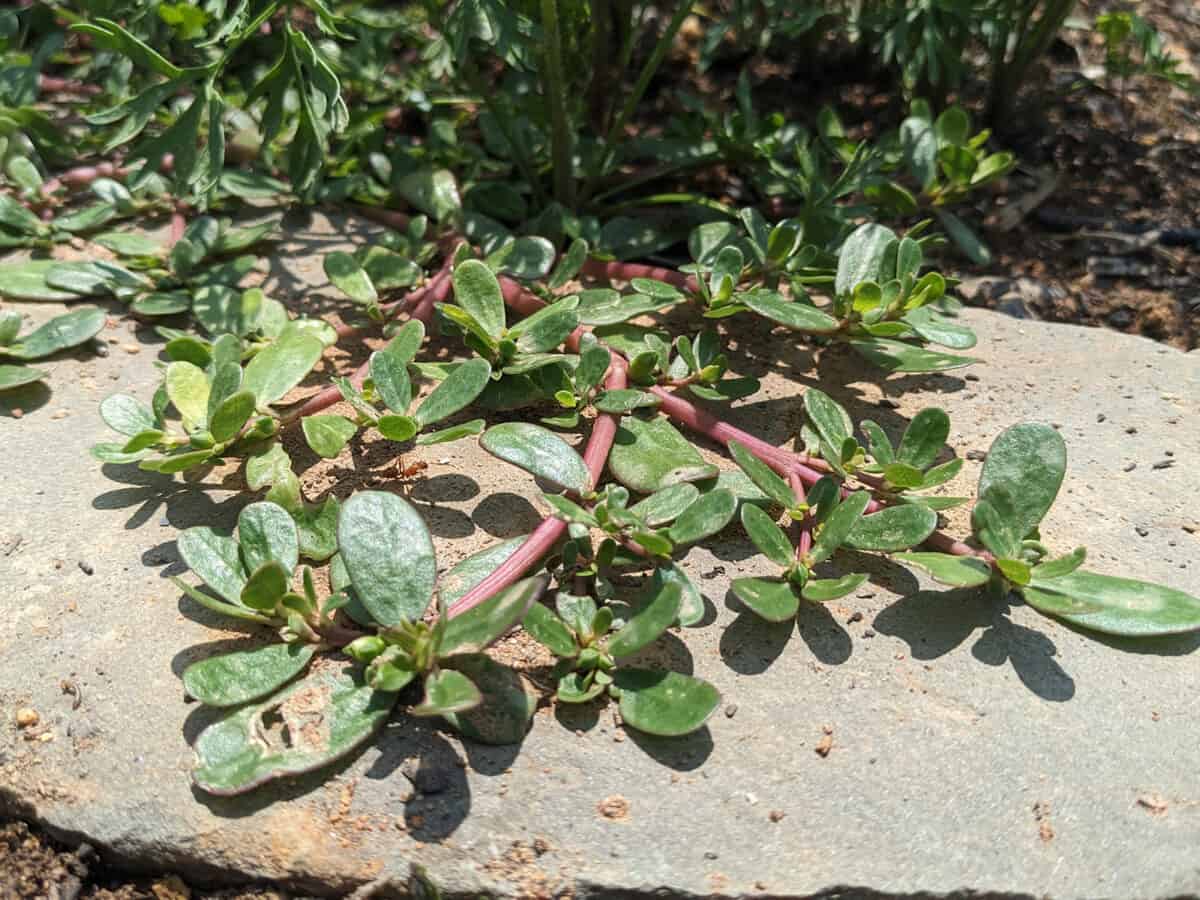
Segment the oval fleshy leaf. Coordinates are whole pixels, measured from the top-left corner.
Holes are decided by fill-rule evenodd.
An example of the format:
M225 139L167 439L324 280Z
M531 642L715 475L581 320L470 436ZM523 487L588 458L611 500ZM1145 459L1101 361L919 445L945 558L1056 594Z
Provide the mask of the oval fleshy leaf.
M233 711L203 731L195 742L197 762L193 775L194 784L208 793L225 796L244 793L270 780L312 771L344 756L370 737L386 720L397 698L395 693L374 690L364 683L361 673L349 665L340 671L325 670L311 675L268 700Z
M353 494L342 506L338 524L338 544L340 554L358 599L376 621L387 626L420 619L433 594L436 577L434 549L429 533L419 514L403 499L388 493L370 491Z
M685 482L669 486L653 494L631 507L630 511L644 520L648 525L657 526L665 524L675 519L699 497L701 491L693 484Z
M788 510L796 505L796 498L792 489L786 481L765 463L756 457L743 445L736 441L729 441L728 448L735 462L757 487L771 498L774 502Z
M923 373L944 371L962 367L978 362L974 358L930 350L900 341L880 337L876 338L850 340L850 345L866 359L887 372L904 373Z
M630 416L621 420L609 458L608 464L613 476L628 488L639 493L649 494L676 483L698 481L717 476L720 471L717 467L707 463L693 445L685 439L665 417L658 416L648 420Z
M479 689L466 675L451 669L441 669L425 677L423 702L411 709L411 714L417 716L431 716L466 712L482 703L482 695Z
M275 610L279 602L287 592L289 574L278 561L268 560L252 572L241 592L240 599L242 605L260 612L270 613Z
M763 317L794 330L812 333L831 333L838 329L838 321L829 315L810 305L798 301L788 300L773 292L762 290L737 295L735 299Z
M286 330L282 335L252 358L245 368L242 388L254 392L260 410L279 400L301 381L321 358L324 348L322 340L314 334L299 330Z
M676 518L667 533L671 541L678 546L697 542L719 532L729 523L738 507L737 498L727 489L714 489L704 494Z
M790 583L784 579L747 577L734 580L731 585L732 591L750 610L763 619L773 622L781 622L793 619L799 610L799 599Z
M523 579L478 605L460 614L449 617L437 651L440 657L456 653L480 653L524 618L527 611L545 589L548 579L544 576Z
M1034 578L1030 586L1033 590L1024 590L1027 602L1040 610L1051 613L1081 628L1119 636L1148 637L1185 633L1200 630L1200 599L1174 588L1142 581L1077 570L1061 577L1046 579ZM1060 611L1051 607L1049 601L1064 597L1095 611L1082 612Z
M472 589L488 575L498 567L524 543L526 536L521 535L491 546L462 560L442 575L438 583L438 592L443 603L448 607L453 607L454 603Z
M924 542L937 527L937 513L928 507L912 504L903 504L885 508L858 519L846 539L846 545L858 550L893 551L906 549Z
M648 581L646 593L639 599L638 609L619 630L608 639L608 650L614 657L628 656L649 645L677 621L683 591L675 580Z
M741 523L754 544L760 552L777 565L784 568L790 567L794 560L792 545L783 529L765 512L753 504L744 504L741 509Z
M168 365L165 378L165 384L167 395L183 419L185 428L203 428L207 423L207 415L210 384L204 371L191 363L185 362L173 362Z
M84 308L55 317L14 343L0 348L0 354L24 360L35 360L84 343L100 332L104 327L106 320L105 310L94 308Z
M459 306L478 322L491 337L498 338L503 334L506 322L504 300L498 280L486 264L478 260L466 260L455 267L452 278L455 300Z
M584 494L591 490L591 475L582 457L561 438L547 429L529 423L510 422L491 427L480 439L480 445L491 454L577 494Z
M814 427L821 437L833 448L840 448L847 438L852 435L852 424L849 416L845 409L828 395L816 388L809 388L805 392L803 399L805 410Z
M440 421L459 411L477 399L489 382L491 375L490 363L481 358L474 358L459 365L442 381L434 389L417 408L413 416L423 427Z
M403 357L406 346L393 341L388 347L372 354L369 361L370 376L380 397L388 408L398 414L406 414L412 399L412 386L407 367L408 360Z
M49 376L48 372L31 366L0 364L0 391L17 388L43 380Z
M1021 423L1005 430L993 441L981 472L978 487L978 495L981 500L992 500L991 493L998 489L1008 492L1013 508L1012 524L1019 538L1023 538L1039 524L1054 502L1065 475L1067 461L1066 446L1060 434L1052 427L1038 423Z
M869 576L865 573L854 573L835 579L811 579L804 586L801 593L803 598L811 602L822 603L843 597L858 588Z
M322 414L304 417L301 422L304 435L309 447L322 458L331 459L337 457L357 430L357 425L345 417L337 414Z
M935 581L951 586L960 587L972 587L986 584L991 578L992 570L986 563L976 557L962 556L932 552L896 553L895 559L917 566L928 572Z
M849 495L830 513L821 527L809 555L812 562L819 562L827 558L846 542L849 536L861 520L862 514L870 499L869 494L865 491L859 491Z
M209 706L220 707L237 706L270 694L302 672L307 666L315 651L315 645L294 643L290 644L274 644L252 650L239 651L218 655L192 664L183 672L182 681L188 695Z
M896 240L896 235L890 228L874 223L863 224L849 235L840 249L835 284L835 292L839 297L851 293L857 285L865 281L873 281L880 284L891 279L895 272L884 271L884 262L888 255L889 248Z
M246 581L246 575L242 565L238 543L233 537L219 534L207 526L195 526L182 532L177 539L177 548L185 564L210 587L232 604L240 606L240 595Z
M909 425L904 434L895 455L896 461L923 470L931 466L942 448L949 434L950 424L948 415L940 408L927 408L918 412Z
M325 273L332 284L357 304L368 305L378 300L378 294L370 278L354 256L344 251L333 251L325 255L323 264Z
M247 572L253 572L265 563L271 561L278 562L288 574L294 571L299 557L297 529L293 517L282 507L270 501L260 501L247 505L240 513L238 519L238 541L243 562Z
M152 410L133 397L127 394L115 394L107 397L100 403L100 413L102 418L109 427L121 434L131 437L148 430L155 429L158 424Z
M682 736L701 728L717 707L721 699L718 690L711 684L700 679L674 672L659 672L636 669L620 669L615 676L615 684L620 690L619 710L624 723L642 732L662 736Z
M497 745L517 744L523 740L537 706L537 698L527 681L520 674L482 654L461 654L445 659L443 667L462 672L481 690L482 703L468 711L443 715L445 720L465 736L481 743Z
M577 655L578 648L573 634L562 620L543 604L535 602L529 608L522 622L522 628L533 638L559 657L570 658Z
M237 436L254 411L256 398L250 391L240 391L225 398L213 412L210 424L210 431L215 441L223 443L231 440Z

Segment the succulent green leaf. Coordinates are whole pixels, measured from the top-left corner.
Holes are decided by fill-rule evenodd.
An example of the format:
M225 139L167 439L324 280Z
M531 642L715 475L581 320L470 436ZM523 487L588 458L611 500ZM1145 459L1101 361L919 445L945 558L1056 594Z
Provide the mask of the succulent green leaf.
M888 372L897 373L922 373L943 371L966 366L978 361L974 358L933 351L900 341L880 337L876 338L850 340L851 346L869 361Z
M1013 501L1007 489L995 487L988 496L977 501L972 512L972 527L975 535L981 543L997 557L1006 558L1015 557L1018 553L1022 536L1018 529L1017 515Z
M605 326L617 324L669 307L682 300L682 295L667 297L641 293L622 295L615 290L608 288L596 288L583 291L578 295L578 323L590 326Z
M407 366L409 360L404 358L405 346L394 341L386 348L372 354L369 361L369 372L374 385L385 405L394 412L402 415L407 413L413 394L412 385Z
M0 265L0 297L10 300L25 301L69 302L92 293L92 281L78 291L51 286L47 280L51 270L73 270L76 266L56 260L34 260Z
M236 710L204 730L196 740L197 767L192 776L197 786L208 793L227 796L246 792L271 779L313 771L349 753L369 737L385 722L396 700L395 693L374 690L365 684L361 672L349 666L337 671L324 670L311 675L268 700ZM272 719L281 720L287 728L281 731L266 724Z
M448 607L453 607L456 601L466 594L497 568L525 542L525 536L518 536L491 546L462 560L443 575L438 584L438 589L442 602Z
M480 445L491 454L577 494L587 493L592 487L591 475L583 459L559 436L542 427L523 422L506 422L491 428L480 438Z
M860 282L871 281L881 284L893 277L895 272L885 271L884 261L889 255L889 250L896 241L896 235L890 228L874 223L868 223L861 226L851 233L841 247L834 287L837 296L849 295Z
M466 260L455 267L452 279L456 303L464 310L493 338L499 338L503 334L506 322L504 301L499 283L494 273L485 263L477 260Z
M900 561L915 565L925 570L939 583L957 587L972 587L985 584L990 580L992 572L989 566L979 558L931 552L897 553L894 558Z
M1004 577L1014 585L1023 587L1029 584L1031 575L1030 565L1020 560L1000 558L996 560L996 566Z
M859 491L851 494L843 500L826 518L817 535L810 553L810 558L813 563L819 562L831 556L838 548L847 543L848 538L862 519L862 514L871 498L866 491Z
M357 425L343 416L335 414L324 414L304 417L301 422L304 435L310 448L321 457L331 459L339 455L350 439L357 431Z
M472 653L481 652L524 618L527 611L545 589L548 581L547 577L530 577L522 580L499 592L484 602L448 619L437 651L440 657L456 653Z
M906 430L896 452L896 460L921 470L928 468L934 461L944 445L950 430L949 416L943 410L936 408L926 408L916 414Z
M738 507L738 499L727 489L713 489L704 494L681 513L667 531L668 537L678 546L697 542L719 532L729 523Z
M775 502L786 509L796 506L797 499L790 485L770 467L755 456L740 442L730 440L728 447L733 459L754 484Z
M1034 578L1030 587L1022 590L1028 603L1042 611L1051 613L1081 628L1119 636L1150 637L1200 631L1200 599L1175 588L1142 581L1078 570L1055 578ZM1060 604L1063 597L1085 608L1081 611L1051 608Z
M720 703L720 694L714 686L704 680L674 672L660 672L637 669L621 669L615 676L614 684L620 691L619 711L625 724L645 733L662 736L682 736L701 728Z
M753 504L744 504L741 509L741 523L755 545L767 558L782 568L789 568L794 561L792 545L783 529L765 512Z
M882 509L858 519L845 541L846 545L855 549L891 552L915 546L927 539L937 527L937 513L928 507L912 504L903 504Z
M79 309L53 318L18 341L7 346L0 346L0 354L24 360L35 360L84 343L100 332L105 325L106 317L104 310L95 308Z
M434 672L426 677L424 683L425 693L422 703L412 709L411 713L416 716L431 716L465 712L479 705L483 698L479 688L465 675L452 669L443 669Z
M442 381L434 389L416 409L413 417L424 427L442 420L464 408L478 398L491 378L491 367L485 359L474 358L458 366Z
M977 337L970 328L950 321L930 306L922 306L907 312L901 320L910 326L919 336L927 341L954 349L970 349L976 345Z
M172 403L179 412L187 429L202 428L207 425L208 405L210 390L210 383L204 371L189 362L172 362L167 367L165 381L167 394Z
M799 609L799 599L789 581L783 579L746 577L735 579L731 585L732 591L750 610L763 619L773 622L781 622L794 619Z
M662 402L657 396L646 391L631 389L615 389L605 391L597 397L594 404L598 411L617 414L624 414L640 408L651 408L656 407Z
M279 400L301 381L320 359L324 350L324 345L320 338L311 333L298 330L286 330L280 337L258 353L246 366L243 379L243 388L252 391L256 396L259 409L263 409Z
M158 424L152 411L135 398L127 394L114 394L105 398L100 405L100 414L105 423L111 428L121 434L130 437L151 429L155 429Z
M574 636L563 621L542 603L534 603L529 608L522 622L522 627L527 633L557 656L563 658L570 658L577 655L578 649Z
M818 389L809 387L805 392L803 399L806 412L818 434L833 448L840 448L848 437L852 436L852 423L846 410L828 395Z
M208 526L196 526L182 531L177 540L177 546L184 563L210 587L232 604L240 606L240 595L246 579L239 552L238 542L229 536L219 534Z
M297 676L306 668L316 649L312 644L281 644L277 643L251 650L222 654L191 664L183 673L182 680L187 694L208 706L219 707L237 706L270 694Z
M806 582L801 592L802 597L811 602L822 603L840 598L856 590L869 576L865 573L853 573L836 579L813 579Z
M699 497L701 491L693 484L685 482L669 486L653 494L631 507L629 511L651 526L663 525L675 519Z
M335 287L356 303L363 305L369 305L378 301L378 294L370 277L352 254L342 251L333 251L325 255L323 263L325 273Z
M680 584L673 580L652 580L647 583L647 589L638 602L637 610L618 631L608 639L608 651L615 657L628 656L647 646L657 639L677 621L682 600L682 590Z
M277 561L289 575L295 569L299 558L297 529L294 520L282 506L269 501L260 501L245 506L238 516L238 540L245 571L253 572L268 561Z
M252 572L241 592L240 599L243 606L262 612L270 612L276 609L278 603L288 591L288 574L277 561L268 560Z
M419 431L420 425L414 418L403 415L384 415L379 418L376 424L380 433L386 438L393 441L404 442L413 438Z
M1012 503L1014 515L1012 525L1018 538L1023 538L1039 524L1054 502L1065 475L1067 459L1065 444L1060 434L1049 426L1036 423L1023 423L1009 427L997 437L990 447L979 479L978 496L983 500L992 500L996 490L1006 491Z
M433 595L437 569L432 541L423 520L412 506L393 494L374 491L356 493L342 504L338 525L338 541L339 551L357 597L375 620L387 626L420 619Z
M579 704L588 702L600 695L605 689L605 685L595 679L595 671L586 673L577 671L565 673L559 680L555 696L558 702L565 703Z
M522 321L510 330L510 337L515 339L519 351L523 353L544 353L559 347L575 330L579 323L579 319L576 309L578 302L576 298L568 297L545 307Z
M1086 548L1081 546L1070 553L1060 557L1044 561L1035 566L1032 572L1033 578L1040 580L1054 579L1069 574L1079 568L1086 559Z
M0 390L9 390L25 386L45 379L49 377L49 373L31 366L0 364Z
M224 443L236 437L255 410L256 399L253 393L246 391L240 391L225 398L213 412L210 424L210 431L217 442Z
M806 303L795 300L788 300L776 293L764 290L759 290L735 295L736 300L763 317L794 330L818 334L835 332L838 328L838 321L826 313Z
M418 446L423 446L460 440L465 437L478 435L482 433L486 426L485 419L475 419L461 424L430 432L426 432L419 435L414 443Z
M691 443L686 440L665 417L657 416L648 420L635 417L621 419L609 459L609 468L615 478L632 491L649 494L675 483L698 481L714 477L720 472L717 467L707 463Z

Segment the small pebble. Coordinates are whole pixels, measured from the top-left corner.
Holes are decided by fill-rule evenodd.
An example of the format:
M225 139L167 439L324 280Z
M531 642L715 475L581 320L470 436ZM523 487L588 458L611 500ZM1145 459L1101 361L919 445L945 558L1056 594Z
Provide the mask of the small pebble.
M125 344L121 347L127 354L134 355L141 353L141 347L136 344Z
M94 349L97 356L104 357L109 357L109 350L106 344L97 342Z
M36 726L40 722L40 717L36 710L29 708L22 708L17 710L15 718L16 725L20 728L28 728Z
M855 623L860 621L864 618L860 611L856 611L848 618L847 623Z
M81 559L78 563L80 570L89 576L94 574L94 567L88 562Z
M1147 537L1149 534L1149 530L1145 526L1139 525L1134 528L1137 534L1142 537Z
M964 376L965 380L969 381L978 382L981 377L973 373L969 373Z
M1107 418L1105 414L1101 413L1097 415L1096 421L1099 423L1105 422Z
M706 851L704 855L705 859L711 860L715 860L719 858L718 852L710 851Z
M1175 461L1172 459L1167 459L1156 462L1152 465L1152 469L1157 470L1167 469L1173 466Z
M1135 470L1137 466L1136 462L1130 462L1124 466L1123 471L1128 472Z
M727 718L733 718L736 714L738 710L738 705L735 703L730 703L725 707L724 712Z
M876 633L873 629L866 629L863 633L863 638L873 638Z
M786 814L781 810L772 810L769 814L769 820L774 823L782 821Z
M1172 450L1168 450L1164 452L1167 457L1173 457L1174 455L1174 451Z
M1137 428L1133 426L1130 426L1125 429L1125 433L1131 435L1137 433Z
M966 458L973 461L984 461L987 457L986 451L974 450L968 450L966 454Z

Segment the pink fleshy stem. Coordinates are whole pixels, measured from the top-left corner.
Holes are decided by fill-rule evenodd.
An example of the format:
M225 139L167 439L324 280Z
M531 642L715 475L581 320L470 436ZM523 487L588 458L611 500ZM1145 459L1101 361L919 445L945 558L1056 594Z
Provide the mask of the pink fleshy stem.
M281 417L281 427L285 428L296 423L305 417L319 413L342 400L342 393L336 385L330 385L308 399L303 405ZM411 319L418 319L427 325L432 316L434 304L444 298L450 289L448 278L434 291L426 294L417 304L410 315ZM369 358L351 374L349 381L357 388L361 388L369 372Z
M77 188L86 186L101 178L124 179L136 169L132 166L122 166L107 161L91 165L79 166L65 171L43 183L40 189L41 197L45 200L64 187ZM166 173L172 171L174 159L170 153L163 155L159 168L159 172Z
M581 275L598 280L619 280L628 281L634 278L644 278L666 282L682 290L698 293L699 287L695 277L667 268L637 263L588 259L581 268Z
M546 517L511 556L450 608L449 616L460 614L478 605L514 583L527 571L544 557L565 532L567 523L553 517ZM595 418L583 456L594 484L599 482L616 434L619 418L617 414L601 413ZM626 367L616 354L611 354L612 361L605 383L607 390L623 389L626 384Z
M100 85L87 83L77 80L44 75L38 75L38 90L43 93L67 93L88 96L96 96L103 93L103 89Z
M170 228L168 238L168 242L170 246L174 246L183 236L186 229L186 219L182 210L178 205L171 214Z

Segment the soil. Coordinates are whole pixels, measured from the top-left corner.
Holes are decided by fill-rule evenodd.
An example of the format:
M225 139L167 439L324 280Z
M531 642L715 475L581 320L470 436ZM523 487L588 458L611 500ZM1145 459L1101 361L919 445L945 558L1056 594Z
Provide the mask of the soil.
M109 870L87 844L71 850L20 821L0 823L0 900L30 900L37 897L58 900L184 900L204 898L211 900L266 900L287 896L279 892L260 888L231 889L209 892L192 890L176 875L130 879Z
M1112 328L1191 350L1200 344L1200 132L1200 95L1149 77L1133 77L1123 84L1105 77L1102 39L1089 29L1065 29L1039 72L1029 79L1011 122L997 123L990 146L1016 153L1018 168L953 209L981 235L993 253L988 265L973 265L957 252L948 252L941 266L969 283L982 276L1004 279L997 289L976 294L967 301L1025 317ZM784 111L788 119L810 124L826 103L838 111L852 139L871 139L898 126L907 111L900 87L856 56L837 62L837 49L822 44L822 51L722 60L698 77L693 66L699 38L685 39L685 46L677 49L676 68L660 81L652 117L643 124L651 130L677 106L677 91L664 82L678 75L686 90L703 95L710 104L732 105L739 72L748 66L755 77L754 101L757 109ZM1200 79L1200 14L1192 0L1146 0L1135 11L1158 29L1182 72ZM702 188L736 206L745 203L738 180L717 169L697 173L686 190ZM982 108L982 84L975 84L953 99L976 113ZM1112 3L1080 2L1073 19L1089 23ZM1015 204L1028 201L1043 188L1039 203L1005 223ZM1176 231L1156 241L1129 239L1146 231ZM815 56L822 69L804 68Z

